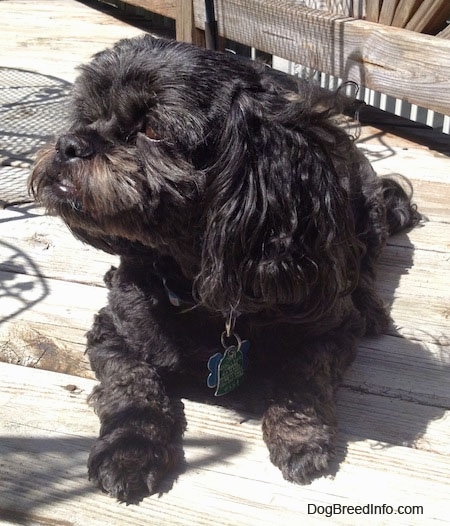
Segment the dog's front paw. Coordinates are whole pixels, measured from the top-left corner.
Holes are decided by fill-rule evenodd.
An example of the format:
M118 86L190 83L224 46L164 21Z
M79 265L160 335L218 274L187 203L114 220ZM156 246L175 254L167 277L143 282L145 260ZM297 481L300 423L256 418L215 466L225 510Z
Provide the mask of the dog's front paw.
M313 413L309 414L302 412L291 411L281 407L272 407L266 413L263 422L263 436L269 450L271 462L279 468L286 480L300 484L309 484L313 478L322 474L327 469L329 462L334 455L333 445L336 434L335 428L324 423Z
M309 484L313 478L322 474L327 468L330 460L333 456L333 451L329 444L313 447L304 447L304 444L294 444L289 444L289 447L281 447L276 452L273 448L270 455L273 463L278 466L286 480L299 484Z
M164 476L182 462L183 453L180 445L175 445L156 443L142 437L131 436L128 434L111 440L107 437L98 439L93 448L89 457L88 464L89 479L110 495L125 503L138 503L145 497L154 493L157 489L159 483Z

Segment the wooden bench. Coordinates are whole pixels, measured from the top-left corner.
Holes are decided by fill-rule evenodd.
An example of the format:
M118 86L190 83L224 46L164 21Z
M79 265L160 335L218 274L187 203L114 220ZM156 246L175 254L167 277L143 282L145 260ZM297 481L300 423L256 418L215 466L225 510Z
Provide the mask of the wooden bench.
M450 115L450 30L441 31L440 36L425 35L414 31L304 7L296 0L224 0L215 3L219 32L221 36L337 77L355 82L366 87L446 115ZM127 4L135 5L176 20L176 39L198 43L202 42L202 32L205 28L205 0L125 0ZM381 3L368 0L368 9Z

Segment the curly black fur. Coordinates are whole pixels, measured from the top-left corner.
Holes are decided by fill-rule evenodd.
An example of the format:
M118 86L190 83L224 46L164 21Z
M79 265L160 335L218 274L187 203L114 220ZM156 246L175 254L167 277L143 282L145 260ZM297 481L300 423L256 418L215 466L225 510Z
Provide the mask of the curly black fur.
M273 462L288 480L304 483L328 467L337 430L334 392L346 367L353 359L358 339L365 334L378 334L387 327L388 316L374 289L375 264L388 235L415 224L419 217L406 191L394 179L379 179L343 129L335 123L338 95L325 93L303 81L285 77L261 65L184 44L147 37L123 41L94 57L90 64L83 66L74 87L71 130L40 153L30 180L31 191L53 213L59 214L78 238L102 250L121 255L120 267L108 273L109 303L97 316L88 337L88 355L100 383L90 398L101 421L100 437L89 458L89 477L102 488L120 499L131 503L154 491L162 477L182 462L182 436L186 425L180 398L190 380L206 388L207 360L221 348L221 337L227 318L235 322L234 331L251 342L248 370L241 385L228 396L250 409L261 407L263 434ZM169 300L173 291L183 300L179 307Z

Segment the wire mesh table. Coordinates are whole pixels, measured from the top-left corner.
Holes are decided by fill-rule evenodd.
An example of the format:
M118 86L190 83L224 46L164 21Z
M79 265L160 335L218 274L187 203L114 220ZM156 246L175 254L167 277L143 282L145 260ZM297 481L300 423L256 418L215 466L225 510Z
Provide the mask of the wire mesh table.
M28 71L10 68L0 68L0 205L5 206L30 201L26 187L26 181L37 150L47 142L64 127L67 112L68 100L71 84L61 79Z

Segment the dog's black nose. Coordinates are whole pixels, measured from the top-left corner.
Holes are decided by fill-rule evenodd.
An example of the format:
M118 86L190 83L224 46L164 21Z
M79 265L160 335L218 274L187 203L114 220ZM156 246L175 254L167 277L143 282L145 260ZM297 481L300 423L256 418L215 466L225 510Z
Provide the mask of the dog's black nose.
M80 136L73 134L68 134L60 137L57 142L56 149L62 162L67 162L74 159L85 158L91 156L94 152L91 142L87 137Z

